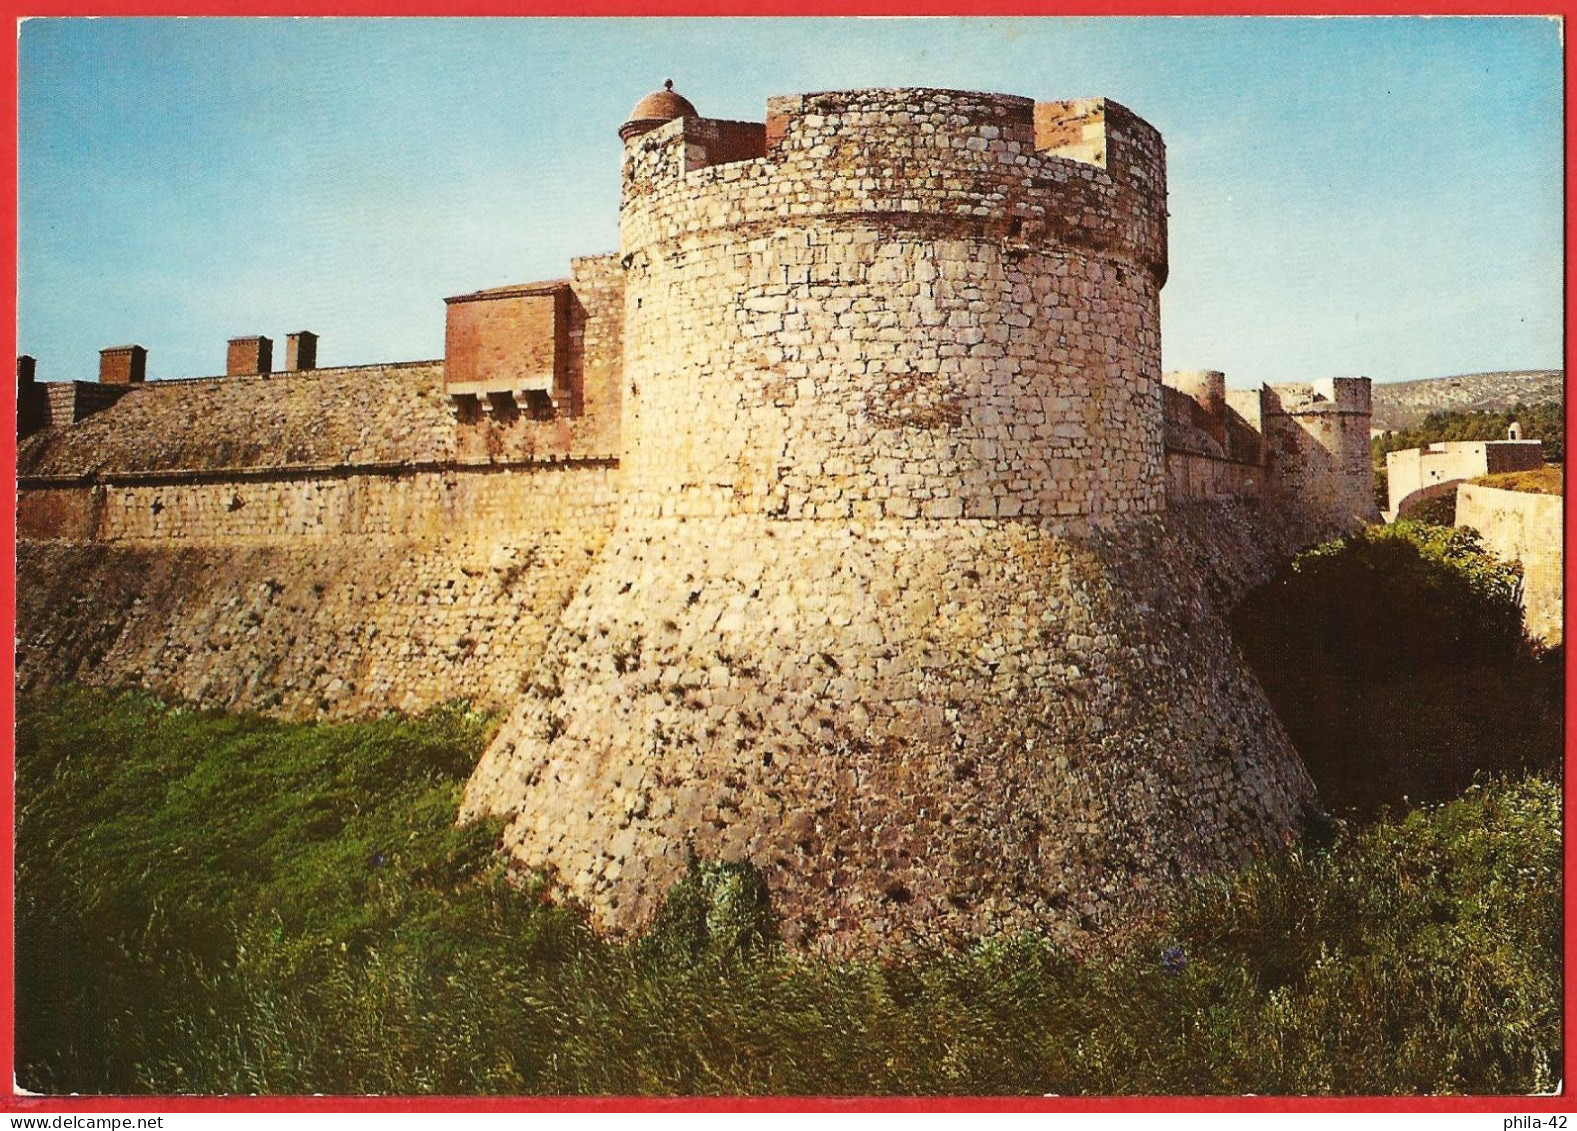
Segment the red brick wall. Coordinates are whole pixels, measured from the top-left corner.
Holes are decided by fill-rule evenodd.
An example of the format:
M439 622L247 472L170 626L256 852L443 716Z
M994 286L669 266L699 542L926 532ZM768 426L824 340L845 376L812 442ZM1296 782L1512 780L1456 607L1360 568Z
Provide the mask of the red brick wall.
M244 375L269 374L272 368L272 340L265 337L245 337L231 340L228 344L226 370L226 376Z
M548 340L545 299L555 299L552 339L559 359L552 415L539 416L520 406L488 412L464 404L456 410L455 447L460 458L493 460L553 456L612 458L619 455L622 368L623 270L616 255L576 258L569 281L498 289L450 300L445 383L452 391L468 382L492 381L498 374L541 367ZM490 354L500 359L494 370L486 368Z
M145 378L146 351L137 346L111 348L100 351L100 362L99 381L103 384L124 385L143 382Z
M498 383L501 388L521 379L549 379L554 389L561 389L565 381L568 331L568 286L562 285L549 290L527 292L519 288L459 297L448 302L446 327L445 374L447 386L477 382Z
M766 128L762 123L698 119L685 122L686 142L694 141L704 153L694 167L707 167L764 157L766 150Z

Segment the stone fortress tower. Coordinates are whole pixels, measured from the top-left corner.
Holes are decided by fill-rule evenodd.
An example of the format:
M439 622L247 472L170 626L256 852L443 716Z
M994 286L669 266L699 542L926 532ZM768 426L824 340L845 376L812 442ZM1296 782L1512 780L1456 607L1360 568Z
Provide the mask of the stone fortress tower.
M1158 297L1167 273L1164 148L1155 129L1112 101L1057 102L933 89L851 91L772 98L763 124L704 119L670 89L644 99L625 126L620 250L625 277L621 504L614 531L563 615L525 694L470 781L463 812L509 814L506 845L524 865L545 869L607 929L638 928L691 858L749 859L765 873L790 940L830 951L961 940L988 929L1097 927L1156 882L1247 857L1295 832L1313 787L1203 591L1169 547ZM1206 380L1204 413L1225 421L1224 390Z
M1164 157L1156 131L1113 103L1036 105L1028 99L937 91L871 92L772 99L765 126L680 116L657 128L626 129L620 250L626 266L626 490L655 514L764 514L787 519L1021 517L1075 526L1163 508L1158 299L1166 274ZM741 161L751 142L769 155Z
M1296 833L1314 790L1261 689L1237 656L1222 611L1299 546L1375 518L1368 459L1369 385L1362 377L1232 390L1218 371L1161 374L1158 299L1167 274L1165 154L1156 130L1109 99L1062 102L933 89L834 92L771 98L763 122L708 120L670 86L643 99L624 126L619 251L572 259L566 277L488 287L445 299L443 358L320 369L315 333L290 332L276 372L271 338L253 333L226 342L222 374L148 381L142 345L103 350L98 381L38 381L32 358L19 358L17 688L73 681L142 688L207 707L328 719L464 699L507 716L467 786L462 814L506 816L505 847L615 933L641 928L693 858L752 861L766 877L789 942L835 954L960 941L1025 926L1082 938L1178 876L1240 862Z

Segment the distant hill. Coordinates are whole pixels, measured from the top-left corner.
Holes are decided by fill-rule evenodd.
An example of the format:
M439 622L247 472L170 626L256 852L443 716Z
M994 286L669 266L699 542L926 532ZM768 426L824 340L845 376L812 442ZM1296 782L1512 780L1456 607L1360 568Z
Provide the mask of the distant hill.
M1417 427L1429 412L1451 409L1494 411L1508 409L1519 403L1530 404L1564 400L1564 372L1557 369L1479 373L1395 383L1375 384L1372 389L1373 428L1401 429Z

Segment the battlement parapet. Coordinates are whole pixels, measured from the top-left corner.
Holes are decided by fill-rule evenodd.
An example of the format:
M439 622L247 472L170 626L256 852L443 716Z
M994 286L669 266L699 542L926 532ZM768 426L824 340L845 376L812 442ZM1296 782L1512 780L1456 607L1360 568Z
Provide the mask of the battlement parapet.
M626 131L620 247L626 282L624 468L628 507L647 513L695 516L746 513L782 518L1047 518L1069 527L1156 512L1164 507L1158 297L1165 274L1164 150L1155 131L1112 102L1038 104L1021 97L919 88L828 92L772 98L762 134L677 108L671 120Z
M1201 431L1224 452L1227 442L1227 408L1224 372L1211 370L1177 371L1166 374L1163 379L1167 394L1167 420L1169 425L1186 419L1190 426Z
M1370 422L1370 383L1368 378L1323 378L1307 383L1265 384L1254 389L1228 390L1219 370L1176 371L1165 375L1164 412L1168 500L1174 503L1195 498L1266 493L1294 518L1321 534L1340 532L1377 517L1371 491L1368 434Z
M1293 383L1266 385L1265 411L1270 414L1279 414L1293 416L1307 414L1350 414L1367 416L1371 414L1371 380L1365 377L1343 377L1339 378L1322 378L1306 383Z
M442 364L442 359L419 359L412 360L355 365L289 368L264 374L215 375L211 374L177 377L165 377L133 388L133 392L179 387L225 384L244 388L250 385L261 392L262 387L278 387L281 381L300 377L314 379L324 376L332 379L334 375L352 375L373 372L381 373L402 370L426 370Z
M621 246L628 256L662 242L711 230L769 224L796 217L882 219L932 236L988 234L1012 248L1087 250L1119 258L1152 273L1159 286L1166 274L1164 146L1157 131L1119 104L1103 99L1038 104L1023 97L926 88L828 92L772 97L763 125L680 117L630 138L625 148Z

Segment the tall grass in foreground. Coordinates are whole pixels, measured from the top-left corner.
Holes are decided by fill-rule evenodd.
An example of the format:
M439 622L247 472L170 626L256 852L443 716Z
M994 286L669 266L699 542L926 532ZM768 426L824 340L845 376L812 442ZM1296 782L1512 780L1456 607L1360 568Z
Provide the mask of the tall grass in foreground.
M594 939L575 915L505 883L492 826L453 827L459 788L485 740L485 721L459 709L373 723L319 726L197 714L150 699L68 689L22 700L18 714L18 1077L25 1087L52 1092L1039 1093L1525 1092L1553 1087L1560 1056L1560 803L1558 786L1542 777L1487 786L1192 889L1183 907L1114 954L1077 962L1035 935L995 939L967 951L892 963L834 963L790 956L771 942L758 881L747 868L700 864L675 892L652 932L633 945Z

